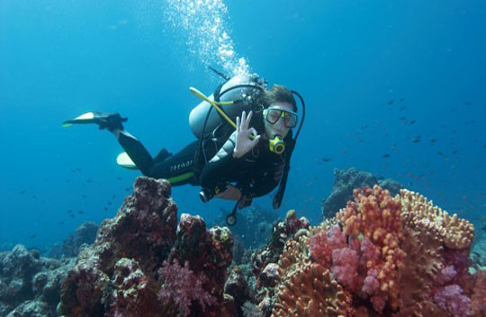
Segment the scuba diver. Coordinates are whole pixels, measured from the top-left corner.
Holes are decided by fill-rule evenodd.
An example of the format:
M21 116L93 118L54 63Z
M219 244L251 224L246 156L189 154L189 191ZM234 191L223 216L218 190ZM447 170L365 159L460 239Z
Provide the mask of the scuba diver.
M190 90L203 101L192 110L189 119L190 126L197 139L174 155L163 148L154 159L139 140L124 129L123 122L128 120L117 114L105 114L97 112L90 112L64 122L63 127L75 124L97 124L100 129L106 129L115 135L125 152L120 154L117 159L118 164L123 167L140 170L144 176L156 178L165 178L174 186L189 184L202 187L200 197L203 203L215 198L237 201L232 212L226 218L228 225L236 224L236 211L251 204L253 198L264 196L279 186L279 190L273 200L273 208L279 208L282 202L290 166L290 159L305 116L305 104L300 94L281 85L274 85L271 89L267 89L266 81L254 75L239 75L230 79L219 73L227 81L218 87L209 98L191 86ZM293 130L298 124L297 106L294 95L298 96L303 107L303 115L297 132L293 138ZM236 123L231 119L236 117Z

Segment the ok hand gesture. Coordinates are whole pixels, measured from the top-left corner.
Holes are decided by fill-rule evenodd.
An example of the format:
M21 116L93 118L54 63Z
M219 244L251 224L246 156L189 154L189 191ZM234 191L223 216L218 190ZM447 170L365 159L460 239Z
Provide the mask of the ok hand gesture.
M236 117L236 129L237 133L235 149L234 148L233 156L238 159L247 153L259 142L261 135L258 135L256 130L253 127L249 128L249 124L252 117L252 111L249 112L248 117L245 111L243 111L241 119L240 121L240 117Z

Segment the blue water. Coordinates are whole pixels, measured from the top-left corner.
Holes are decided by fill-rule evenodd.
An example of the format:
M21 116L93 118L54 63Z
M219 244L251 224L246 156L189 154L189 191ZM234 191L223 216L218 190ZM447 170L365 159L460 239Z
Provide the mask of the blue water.
M220 80L204 67L207 63L227 72L243 57L245 66L274 83L286 85L300 92L307 103L307 116L293 160L284 206L278 211L282 215L291 207L315 224L321 220L321 201L331 193L334 168L354 167L392 178L432 199L436 204L476 223L486 214L486 136L484 125L486 118L486 4L482 1L419 0L366 2L352 1L272 0L180 1L183 5L196 4L206 10L195 14L186 29L181 23L185 11L173 1L105 1L1 0L0 5L0 245L22 244L43 249L63 239L85 220L99 222L115 215L138 173L116 167L115 157L122 150L112 135L93 126L61 128L62 122L88 111L118 112L130 118L125 128L141 140L154 155L163 147L175 152L194 139L188 125L189 111L199 102L187 89L192 85L209 95ZM197 213L210 220L233 203L215 200L203 205L198 198L198 187L173 188L173 197L182 212ZM221 33L194 32L206 22L214 24L219 17L218 31L224 30L235 53L224 61L213 36ZM255 201L259 206L271 209L270 196Z

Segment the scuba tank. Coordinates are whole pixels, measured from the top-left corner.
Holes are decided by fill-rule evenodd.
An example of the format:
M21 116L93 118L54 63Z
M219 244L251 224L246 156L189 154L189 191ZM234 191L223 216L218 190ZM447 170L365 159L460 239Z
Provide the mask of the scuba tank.
M255 75L241 74L230 79L218 87L215 92L208 97L209 100L223 103L220 108L229 118L233 119L240 115L244 110L248 110L254 105L255 93L261 93L266 85L265 81L259 78ZM216 127L222 123L225 119L221 113L217 111L213 111L213 107L208 101L204 100L191 111L189 118L189 124L194 135L199 139L204 138L207 134L212 132ZM223 105L226 101L229 105Z

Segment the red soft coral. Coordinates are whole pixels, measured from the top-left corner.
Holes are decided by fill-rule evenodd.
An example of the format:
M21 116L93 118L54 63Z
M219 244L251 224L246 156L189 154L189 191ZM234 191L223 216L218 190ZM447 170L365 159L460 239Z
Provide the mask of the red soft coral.
M203 283L208 279L202 272L198 275L197 275L189 269L189 264L186 260L184 267L180 266L176 259L173 264L169 264L169 262L164 261L162 268L159 269L159 273L164 282L164 283L158 295L160 300L172 300L178 308L180 316L188 316L191 312L190 308L193 301L197 300L201 306L203 311L209 306L215 303L216 298L203 288Z

